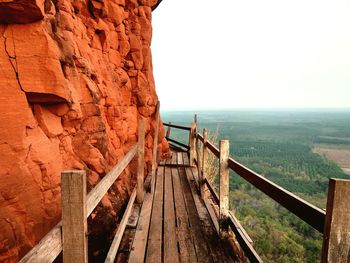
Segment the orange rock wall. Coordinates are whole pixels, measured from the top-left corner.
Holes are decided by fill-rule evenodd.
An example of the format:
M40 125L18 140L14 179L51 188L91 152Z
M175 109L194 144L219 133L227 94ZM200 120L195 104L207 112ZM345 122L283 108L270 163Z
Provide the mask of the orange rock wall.
M9 0L0 2L0 209L0 262L15 262L36 244L60 219L60 172L65 169L87 169L89 190L126 154L137 141L137 122L143 117L146 121L146 159L148 170L151 162L155 121L155 107L158 100L153 77L150 45L152 36L151 9L158 0ZM103 258L108 240L116 226L118 219L135 184L135 162L123 174L89 219L89 254L96 259ZM169 150L164 138L164 131L161 125L158 148L161 153Z

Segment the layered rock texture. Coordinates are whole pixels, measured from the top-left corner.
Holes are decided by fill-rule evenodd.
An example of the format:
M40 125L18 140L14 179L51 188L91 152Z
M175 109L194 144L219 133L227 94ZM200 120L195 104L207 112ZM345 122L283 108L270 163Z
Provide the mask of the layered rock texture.
M60 172L66 169L86 169L89 191L131 148L137 142L137 123L140 118L146 119L146 169L150 166L155 128L155 110L157 98L153 76L150 45L152 36L151 11L158 0L0 0L0 174L0 262L16 262L42 238L60 219ZM90 258L103 258L104 250L115 228L135 183L136 162L129 166L113 186L107 195L89 218L89 246ZM162 125L160 128L158 149L160 154L168 150Z

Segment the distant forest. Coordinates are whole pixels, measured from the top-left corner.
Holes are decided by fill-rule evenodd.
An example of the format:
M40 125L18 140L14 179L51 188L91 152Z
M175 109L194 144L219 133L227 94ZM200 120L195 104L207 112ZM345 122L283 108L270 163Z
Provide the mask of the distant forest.
M205 111L197 112L200 129L207 128L212 134L217 131L219 139L230 139L230 155L250 168L283 187L321 208L325 208L329 177L350 178L336 163L311 151L314 146L339 147L350 150L350 111L267 111L237 110L235 111ZM230 176L230 208L237 216L253 240L255 248L265 262L319 262L322 243L322 235L315 230L249 184L233 172ZM164 122L172 122L177 124L190 125L193 119L194 112L186 111L182 112L165 112L162 117ZM187 144L188 135L181 131L173 129L170 136Z

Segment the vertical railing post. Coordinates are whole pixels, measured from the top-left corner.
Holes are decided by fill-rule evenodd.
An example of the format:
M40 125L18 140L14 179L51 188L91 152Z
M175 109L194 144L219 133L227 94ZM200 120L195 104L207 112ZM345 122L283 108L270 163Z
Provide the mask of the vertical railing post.
M144 157L145 137L145 123L144 119L139 120L138 129L138 147L137 156L138 160L137 175L137 201L140 205L143 201L144 193Z
M170 138L171 128L172 127L168 126L166 134L166 138ZM169 122L169 125L171 125L171 122Z
M191 128L189 136L189 144L190 150L189 148L190 160L190 166L192 166L194 165L195 149L195 124L193 121Z
M227 234L227 222L229 207L229 169L228 165L229 155L229 141L227 140L221 140L220 143L220 165L219 169L220 179L219 193L220 203L220 217L219 221L220 233L220 237L224 238Z
M86 195L86 172L82 170L71 170L61 172L61 184L62 216L62 225L63 247L63 262L66 263L74 262L79 263L83 263L87 262L87 218Z
M321 263L350 262L350 180L334 179L330 179L329 184L326 213L323 243Z
M202 163L201 165L202 159L201 161L202 156L200 155L199 140L197 136L195 136L195 144L197 160L198 179L198 180L200 195L203 196L204 192L204 182L202 174Z
M207 130L205 127L203 130L203 140L202 157L202 168L201 166L202 174L203 184L201 189L202 193L202 196L205 197L205 182L204 184L207 175L206 174L205 170L208 168L206 168L207 148L207 144L206 146L207 140Z
M151 183L151 193L154 193L155 183L155 175L157 166L157 152L158 142L159 118L160 102L158 101L156 108L156 116L155 131L153 149L153 155L152 164Z

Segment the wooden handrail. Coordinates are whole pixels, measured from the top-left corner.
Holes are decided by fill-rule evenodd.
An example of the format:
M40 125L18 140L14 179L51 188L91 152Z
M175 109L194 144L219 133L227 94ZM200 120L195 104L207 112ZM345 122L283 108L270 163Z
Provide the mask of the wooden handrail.
M191 127L184 126L171 124L169 123L163 123L164 126L170 127L174 128L179 129L190 131L191 129Z
M206 142L206 146L218 159L220 156L220 150L208 140ZM196 135L199 140L203 143L204 141L203 135L199 133L196 134Z
M261 175L253 171L236 161L231 158L229 160L229 167L239 175L274 200L294 214L320 232L323 233L326 212L319 208L318 208L292 193L274 183L270 181Z
M35 246L19 261L20 263L31 262L53 262L62 250L62 219L54 228L50 230L40 242ZM103 177L99 183L91 190L87 196L87 217L88 217L115 181L120 175L136 154L138 146L138 142L124 157L108 174Z
M168 137L166 137L166 140L174 143L182 147L183 147L188 150L189 149L191 148L187 145L177 141Z
M136 189L134 189L134 190L130 197L128 204L121 221L114 238L106 258L105 263L113 263L115 259L116 255L117 252L124 232L130 215L132 210L132 208L136 198Z
M103 177L99 183L91 190L87 196L87 216L89 216L101 200L108 190L118 178L124 170L134 157L137 151L138 147L138 142L124 157L107 175Z
M257 253L251 243L251 239L240 224L239 222L231 212L229 212L228 217L228 223L235 235L237 239L237 240L244 251L250 262L258 263L263 262L262 260Z
M207 187L209 190L213 198L213 199L218 206L220 202L219 197L215 190L208 180L207 179L206 177L204 180L204 181L207 186Z
M270 197L271 198L294 214L317 230L323 234L324 223L325 219L325 211L309 203L301 198L272 182L261 175L253 171L231 158L229 158L229 168L235 172L240 176ZM220 153L219 149L215 146L207 139L206 146L215 156L219 157ZM204 141L202 134L196 134L200 141Z

